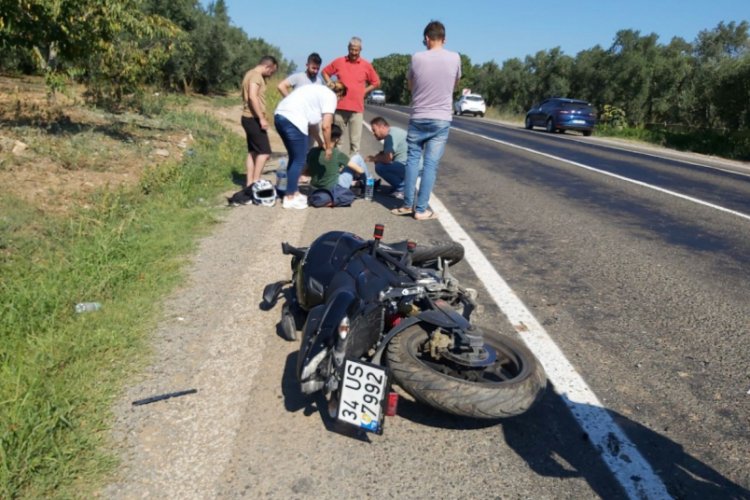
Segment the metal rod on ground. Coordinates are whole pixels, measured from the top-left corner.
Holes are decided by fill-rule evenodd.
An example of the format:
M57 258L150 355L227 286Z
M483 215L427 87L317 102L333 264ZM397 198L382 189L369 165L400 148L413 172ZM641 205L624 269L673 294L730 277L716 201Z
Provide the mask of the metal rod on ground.
M147 404L175 397L178 397L190 394L196 393L198 389L190 389L188 390L180 391L154 396L147 398L139 400L133 401L131 404L135 406Z

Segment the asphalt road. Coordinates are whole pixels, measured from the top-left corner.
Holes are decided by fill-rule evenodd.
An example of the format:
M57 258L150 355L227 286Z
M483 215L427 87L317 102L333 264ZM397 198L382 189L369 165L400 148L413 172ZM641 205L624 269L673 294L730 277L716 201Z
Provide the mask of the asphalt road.
M688 158L619 150L575 134L553 134L497 125L485 120L457 117L440 172L436 194L546 329L658 473L674 497L750 495L750 335L750 168L698 157ZM405 116L385 109L382 114L398 125L405 126ZM504 144L516 145L551 156L544 156ZM609 172L644 185L600 173Z
M677 498L750 498L750 234L750 167L652 150L635 153L598 139L525 130L480 119L456 117L434 193L538 321L666 487L667 495ZM448 416L402 397L397 416L387 418L384 435L358 435L323 418L319 400L301 395L293 374L298 346L272 334L280 309L258 310L263 285L292 274L277 248L280 239L304 246L326 230L344 229L368 238L375 223L385 223L386 242L409 238L425 243L450 239L445 218L422 222L389 214L396 201L380 192L373 203L358 200L351 208L296 211L243 206L230 213L217 237L205 242L196 262L213 266L199 274L168 325L187 337L183 348L176 333L165 336L165 365L152 368L154 381L132 388L132 395L158 392L166 373L179 368L176 381L199 389L195 396L134 409L122 402L133 464L106 496L128 498L158 495L200 498L627 498L628 492L602 458L619 452L616 442L599 446L574 418L567 387L550 383L543 399L526 414L496 424ZM487 273L476 272L465 259L454 270L463 285L478 288L480 306L474 315L477 324L516 336L520 330L496 304L483 284ZM407 116L391 107L368 107L366 119L381 113L394 125L405 127ZM363 154L376 153L380 145L369 135L363 139Z

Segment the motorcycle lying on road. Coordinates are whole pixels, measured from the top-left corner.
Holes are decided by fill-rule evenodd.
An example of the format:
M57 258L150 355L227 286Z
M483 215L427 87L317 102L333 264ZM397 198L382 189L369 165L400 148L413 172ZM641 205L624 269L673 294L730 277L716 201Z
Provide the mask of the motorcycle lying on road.
M280 329L286 340L297 340L298 326L303 326L296 370L303 394L324 391L332 417L368 431L381 433L390 393L391 378L417 400L454 415L485 419L508 417L523 413L539 398L546 383L544 370L529 350L521 341L472 325L470 317L476 306L474 290L463 288L447 269L464 257L463 245L452 243L434 246L418 246L410 241L389 244L381 243L384 226L376 225L373 240L365 240L349 232L334 231L321 234L309 247L297 248L282 242L282 253L291 256L292 279L266 285L263 297L267 307L273 307L285 290L289 292L281 314Z

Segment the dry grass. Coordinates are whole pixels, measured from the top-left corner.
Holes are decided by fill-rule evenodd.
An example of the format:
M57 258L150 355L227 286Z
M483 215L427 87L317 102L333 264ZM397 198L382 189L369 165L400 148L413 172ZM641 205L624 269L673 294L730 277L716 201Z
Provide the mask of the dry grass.
M72 88L65 94L58 94L53 102L49 102L42 79L36 78L14 78L0 77L0 181L6 193L35 205L43 212L64 212L81 205L90 194L107 187L114 188L136 184L145 168L172 159L180 159L192 141L188 131L171 129L168 124L136 115L114 115L84 106L80 97L81 88Z

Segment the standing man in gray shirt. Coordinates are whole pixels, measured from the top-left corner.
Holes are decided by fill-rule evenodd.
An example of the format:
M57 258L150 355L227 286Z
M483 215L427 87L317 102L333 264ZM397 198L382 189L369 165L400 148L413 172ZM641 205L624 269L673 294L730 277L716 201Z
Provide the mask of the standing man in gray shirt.
M427 220L437 217L428 206L431 194L448 137L452 118L452 97L461 75L461 62L459 54L445 49L445 27L440 21L431 21L425 28L423 42L427 50L413 54L407 77L408 86L412 94L411 113L408 126L407 139L408 150L405 176L404 205L391 211L397 215L412 215L417 220ZM419 172L420 159L423 161L421 184L415 200L416 183Z

